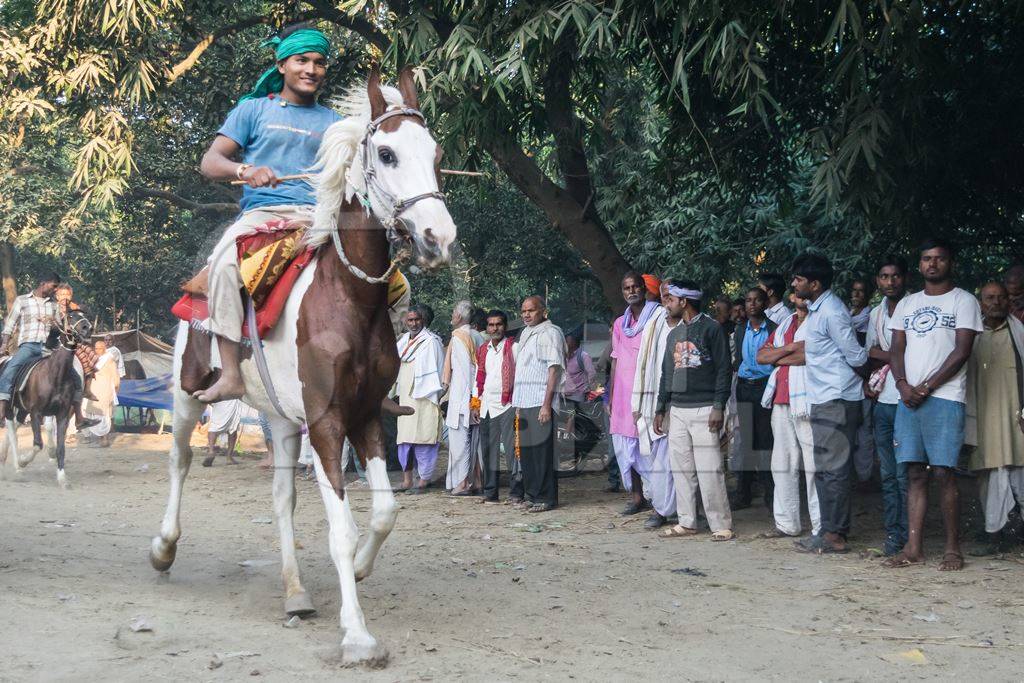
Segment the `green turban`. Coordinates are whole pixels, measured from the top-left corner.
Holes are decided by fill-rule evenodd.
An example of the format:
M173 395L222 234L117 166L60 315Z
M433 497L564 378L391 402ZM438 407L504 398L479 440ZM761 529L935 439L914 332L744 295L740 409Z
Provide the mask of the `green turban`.
M301 29L292 33L283 39L276 36L261 43L261 47L273 46L275 50L275 60L280 61L294 55L309 52L316 52L326 57L330 57L330 44L328 39L321 31L314 29ZM283 77L274 65L262 74L251 91L240 99L239 104L249 99L264 97L271 93L280 92L283 87Z

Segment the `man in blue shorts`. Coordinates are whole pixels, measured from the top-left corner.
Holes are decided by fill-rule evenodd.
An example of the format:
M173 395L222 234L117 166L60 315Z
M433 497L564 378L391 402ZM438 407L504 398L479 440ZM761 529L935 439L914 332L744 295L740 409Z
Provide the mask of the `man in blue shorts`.
M275 47L276 64L263 74L252 91L243 97L230 113L203 158L200 169L206 177L216 181L242 180L246 181L240 203L242 212L221 238L209 260L209 307L211 331L217 335L222 367L221 377L209 389L195 393L199 401L214 402L240 398L245 391L239 368L239 347L244 310L239 291L242 286L237 259L236 239L252 232L257 227L274 219L311 220L316 197L308 180L278 180L282 176L306 173L312 167L324 133L329 126L342 118L337 113L317 103L317 95L325 79L330 46L327 38L319 31L300 24L286 28L278 36L263 44Z
M949 244L939 239L929 239L920 248L919 270L925 281L924 291L906 296L898 303L888 324L892 334L890 366L900 397L895 419L894 436L897 463L906 464L909 480L908 503L908 541L903 551L886 561L886 567L901 567L923 563L922 536L928 498L928 471L930 467L939 482L946 541L940 571L962 570L963 560L959 537L960 510L958 489L954 473L964 438L966 381L966 363L971 354L975 336L983 330L980 307L975 297L954 285L952 279L953 252Z

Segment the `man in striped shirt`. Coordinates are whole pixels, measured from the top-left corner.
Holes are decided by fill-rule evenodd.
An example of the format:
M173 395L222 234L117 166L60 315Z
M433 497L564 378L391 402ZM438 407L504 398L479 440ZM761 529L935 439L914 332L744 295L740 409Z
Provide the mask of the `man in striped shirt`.
M554 412L558 410L557 402L565 363L565 342L561 329L548 320L544 300L538 296L531 296L524 300L520 311L525 326L514 349L515 361L515 374L512 405L516 410L516 445L522 469L525 496L524 509L529 512L545 512L557 507L558 491L554 457Z
M0 374L0 418L7 417L13 386L19 372L24 367L42 356L43 345L58 314L57 306L52 297L60 282L60 277L50 272L39 276L35 289L30 293L16 297L9 313L0 338L0 349L6 348L12 335L17 327L17 349Z

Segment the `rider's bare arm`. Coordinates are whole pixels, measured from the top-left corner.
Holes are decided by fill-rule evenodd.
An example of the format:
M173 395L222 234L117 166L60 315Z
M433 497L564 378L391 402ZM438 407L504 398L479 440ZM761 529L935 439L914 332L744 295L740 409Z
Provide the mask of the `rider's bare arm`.
M240 146L233 140L223 135L218 135L202 158L200 169L204 176L214 181L229 181L239 179L245 180L250 187L276 186L278 182L273 170L265 166L250 166L245 168L239 173L243 164L236 160L242 150Z

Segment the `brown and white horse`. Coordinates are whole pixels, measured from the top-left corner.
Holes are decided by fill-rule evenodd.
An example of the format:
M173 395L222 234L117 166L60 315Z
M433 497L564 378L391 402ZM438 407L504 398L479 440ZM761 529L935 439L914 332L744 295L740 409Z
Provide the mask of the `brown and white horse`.
M397 509L386 468L380 405L397 376L399 362L386 301L386 282L379 282L390 268L390 242L411 241L418 265L429 270L448 263L456 229L439 189L440 149L417 110L418 100L410 68L402 71L398 88L382 87L375 67L365 88L352 91L337 105L346 118L327 129L318 156L317 205L308 243L321 249L317 260L303 271L278 322L263 341L263 349L283 416L276 411L251 359L241 364L247 392L243 400L268 415L273 433L275 466L273 496L280 536L287 614L312 614L313 604L300 579L293 532L294 472L300 447L299 429L305 421L316 454L314 465L329 523L330 552L340 576L342 653L345 663L384 664L388 652L367 630L356 592L356 582L370 575L378 551L395 523ZM182 322L175 348L174 443L170 452L170 497L159 535L152 540L150 559L156 570L167 570L174 561L180 531L179 514L183 481L191 463L190 435L205 406L182 389L181 372L189 328ZM372 516L367 539L357 551L358 533L344 489L343 441L347 437L363 460L372 494Z

